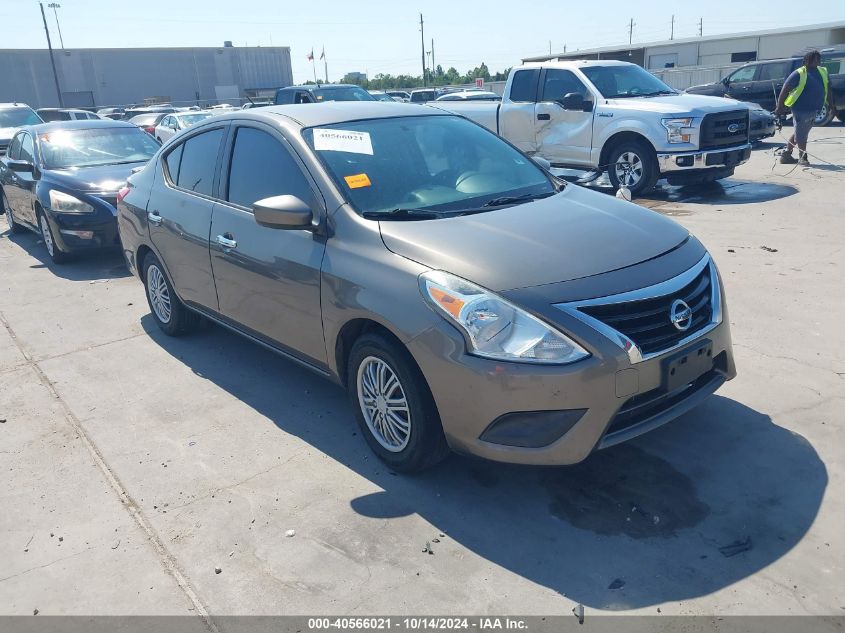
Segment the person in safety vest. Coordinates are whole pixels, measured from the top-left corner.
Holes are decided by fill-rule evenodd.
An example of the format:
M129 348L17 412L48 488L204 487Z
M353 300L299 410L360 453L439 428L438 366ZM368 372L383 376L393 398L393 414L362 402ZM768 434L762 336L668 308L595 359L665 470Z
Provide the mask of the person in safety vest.
M786 164L794 164L809 165L806 150L809 133L820 110L827 104L829 108L834 109L832 93L830 89L827 70L820 66L821 56L818 50L811 50L803 57L803 66L792 72L786 80L779 96L776 114L786 114L788 108L792 110L793 127L794 131L785 150L781 155L780 162ZM792 155L793 149L797 144L799 151L798 160Z

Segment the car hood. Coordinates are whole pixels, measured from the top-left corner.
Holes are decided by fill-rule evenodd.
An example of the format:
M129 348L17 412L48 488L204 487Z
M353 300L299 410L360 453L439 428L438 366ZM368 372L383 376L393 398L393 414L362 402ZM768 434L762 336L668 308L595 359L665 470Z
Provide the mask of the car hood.
M607 100L607 105L615 108L668 114L705 113L727 111L741 107L738 101L728 98L695 94L681 93L682 94L651 97L638 97Z
M57 170L48 170L44 173L52 182L71 189L88 192L116 192L124 185L134 169L146 163L142 161L124 164Z
M416 221L380 221L382 239L389 250L433 269L445 270L497 292L577 279L624 268L656 257L676 247L688 238L688 231L671 220L640 206L570 184L560 194L520 205L468 216Z
M5 141L10 141L14 134L18 128L14 127L7 127L5 128L0 128L0 140Z

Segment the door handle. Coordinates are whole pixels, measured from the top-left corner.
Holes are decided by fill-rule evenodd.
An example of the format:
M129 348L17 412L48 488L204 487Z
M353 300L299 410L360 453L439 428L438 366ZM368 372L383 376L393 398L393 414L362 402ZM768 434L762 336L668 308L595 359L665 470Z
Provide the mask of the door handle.
M546 113L547 114L538 114L537 116L537 120L546 121L552 120L551 119L551 115Z
M233 249L237 247L237 241L233 239L229 233L225 235L218 235L216 239L217 243L225 249Z
M147 217L149 222L157 226L161 224L163 220L158 211L157 210L150 212L148 212Z

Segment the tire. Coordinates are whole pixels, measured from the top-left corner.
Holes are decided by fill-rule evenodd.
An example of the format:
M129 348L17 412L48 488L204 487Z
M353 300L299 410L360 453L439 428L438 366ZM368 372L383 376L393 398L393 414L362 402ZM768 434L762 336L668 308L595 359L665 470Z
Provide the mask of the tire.
M19 233L23 231L24 227L16 222L11 208L5 196L4 192L0 191L0 205L2 206L8 227L10 233Z
M652 189L659 178L659 170L654 149L646 141L634 140L624 140L613 145L609 151L607 163L607 170L612 186L617 189L624 185L631 191L632 195L639 195Z
M166 334L170 336L180 336L188 333L196 328L199 322L199 315L189 310L176 295L164 269L157 257L149 252L142 262L143 279L147 298L151 313L159 328Z
M52 232L52 228L46 215L41 209L37 213L39 230L48 254L54 264L60 265L66 263L70 258L69 254L61 250L56 242Z
M380 334L371 333L362 335L352 346L347 365L347 389L361 430L370 448L393 470L405 473L419 472L438 464L450 453L434 401L424 377L409 353L399 344Z
M813 125L816 127L823 127L829 125L833 120L836 115L826 102L816 117Z

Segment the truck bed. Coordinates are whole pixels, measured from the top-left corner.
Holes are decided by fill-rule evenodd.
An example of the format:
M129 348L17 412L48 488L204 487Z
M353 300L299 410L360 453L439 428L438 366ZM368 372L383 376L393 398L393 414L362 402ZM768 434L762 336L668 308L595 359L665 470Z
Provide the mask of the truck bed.
M445 101L441 102L431 102L427 105L449 112L464 116L482 125L493 132L499 135L499 111L502 105L498 102L484 101Z

